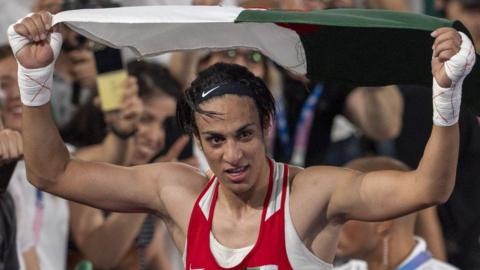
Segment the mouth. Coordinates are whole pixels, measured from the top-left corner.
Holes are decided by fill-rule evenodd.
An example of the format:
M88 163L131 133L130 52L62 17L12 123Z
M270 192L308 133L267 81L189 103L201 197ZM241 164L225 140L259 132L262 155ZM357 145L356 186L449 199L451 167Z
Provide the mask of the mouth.
M227 168L224 172L228 175L229 180L230 180L237 183L243 181L246 175L248 168L249 170L249 165L244 165L246 166L240 166L228 169Z

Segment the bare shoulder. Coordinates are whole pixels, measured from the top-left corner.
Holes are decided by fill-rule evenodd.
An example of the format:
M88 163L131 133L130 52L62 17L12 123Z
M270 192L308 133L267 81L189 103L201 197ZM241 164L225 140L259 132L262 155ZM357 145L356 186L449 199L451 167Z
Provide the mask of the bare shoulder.
M145 165L136 166L135 169L139 177L147 177L159 182L165 183L165 186L179 186L195 190L200 188L204 186L209 181L206 175L196 168L187 164L178 162L165 162L163 163L157 163Z
M290 204L293 209L297 206L301 208L306 202L315 203L317 209L322 207L327 204L331 194L336 185L336 181L341 173L342 169L340 168L328 166L315 166L303 169L301 168L292 166L290 172L290 181L291 187L290 192L291 200Z
M359 172L346 168L331 166L314 166L306 168L302 168L294 166L289 166L290 178L291 183L292 191L296 189L301 190L312 190L313 187L319 187L319 189L315 189L315 192L319 192L321 190L327 191L336 187L338 183L350 178L354 176L359 174Z
M191 212L194 204L199 195L205 187L208 182L208 177L198 169L189 165L182 163L169 163L157 163L139 167L139 173L149 174L152 179L157 182L158 195L162 200L164 209L170 218L182 229L186 229Z
M312 233L312 231L317 232L326 226L329 220L327 216L329 203L331 199L334 190L344 183L350 176L358 174L357 172L339 167L327 166L315 166L303 169L296 167L291 167L290 171L291 183L290 200L291 218L300 236L304 237L307 232Z

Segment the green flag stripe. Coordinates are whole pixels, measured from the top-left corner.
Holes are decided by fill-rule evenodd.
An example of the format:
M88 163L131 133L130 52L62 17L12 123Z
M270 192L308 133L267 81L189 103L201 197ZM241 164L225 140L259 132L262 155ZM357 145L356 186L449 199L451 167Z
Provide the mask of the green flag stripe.
M409 13L381 10L351 9L330 9L328 10L322 10L307 12L286 11L272 10L245 10L241 12L235 21L236 23L243 22L265 22L320 25L348 27L387 28L393 28L412 29L430 31L440 27L452 27L453 22L448 20L414 13Z
M301 24L322 26L307 33L298 32L305 51L307 66L307 76L314 80L331 80L347 82L357 85L370 86L392 84L419 84L427 86L431 85L432 79L430 67L433 39L429 33L440 27L451 27L470 35L464 26L460 23L425 15L381 10L343 9L332 9L305 13L301 12L266 10L245 10L240 13L235 22L265 22L282 23L287 27L291 25L293 29L297 29L295 25ZM462 103L480 115L480 62L477 54L477 61L470 75L465 79Z

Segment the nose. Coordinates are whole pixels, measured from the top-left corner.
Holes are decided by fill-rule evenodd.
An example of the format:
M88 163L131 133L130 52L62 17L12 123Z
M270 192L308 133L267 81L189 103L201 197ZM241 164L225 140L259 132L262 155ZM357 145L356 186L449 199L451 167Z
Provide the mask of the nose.
M243 153L237 142L233 140L229 140L225 146L224 159L226 162L232 165L238 165L243 157Z

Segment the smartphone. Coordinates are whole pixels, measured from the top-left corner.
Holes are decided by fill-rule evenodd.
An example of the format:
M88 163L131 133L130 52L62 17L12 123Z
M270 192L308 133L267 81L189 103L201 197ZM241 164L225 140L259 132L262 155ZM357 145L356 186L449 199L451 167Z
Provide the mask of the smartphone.
M171 116L165 119L164 126L166 134L165 145L164 149L153 158L152 161L166 154L172 145L183 135L185 135L180 129L177 123L175 116ZM181 160L189 158L193 156L193 142L191 138L188 143L179 155L178 160Z
M101 103L102 110L107 112L117 110L120 106L122 101L124 88L124 84L128 76L127 72L124 68L120 50L108 47L98 48L94 53L97 69L97 87Z

